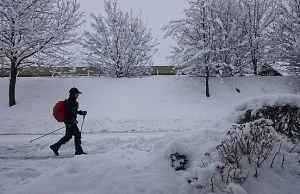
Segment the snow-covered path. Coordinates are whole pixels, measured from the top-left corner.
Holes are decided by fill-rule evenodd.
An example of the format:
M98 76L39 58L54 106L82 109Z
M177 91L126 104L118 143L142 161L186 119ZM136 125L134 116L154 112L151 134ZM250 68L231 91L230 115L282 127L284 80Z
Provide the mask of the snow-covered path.
M193 132L193 136L187 131L182 132L136 133L120 133L82 134L82 145L84 150L90 154L83 156L74 156L74 144L73 139L59 149L60 156L56 157L48 147L59 139L62 135L50 135L37 140L31 143L29 141L40 136L38 135L0 135L0 194L36 194L69 193L76 194L89 193L93 194L98 193L112 194L129 193L135 193L180 194L185 193L186 189L182 176L179 176L170 165L170 161L166 157L165 152L170 142L176 142L184 144L192 149L195 153L194 157L202 157L207 150L218 143L224 132L219 127L226 129L226 124L222 123L206 122L202 127Z
M50 135L30 143L28 142L31 140L38 137L37 135L4 135L0 137L0 194L12 193L14 185L25 184L29 181L39 176L45 172L53 170L63 165L71 158L76 159L82 156L74 156L74 144L73 139L69 142L61 147L60 151L60 156L56 157L49 148L50 145L59 139L62 135ZM109 134L84 134L82 138L83 140L82 144L86 151L91 155L103 154L126 148L127 148L139 153L136 155L141 155L150 151L154 142L161 138L164 133L111 133ZM8 188L12 189L9 191L5 190Z
M59 157L53 156L53 154L49 148L49 146L58 140L64 135L49 135L37 140L30 143L30 141L34 139L40 137L37 135L2 135L0 138L0 159L31 159L38 158L42 159L51 158L66 158L74 156L74 144L72 139L66 144L61 147L60 152L61 153ZM101 134L82 134L82 146L88 150L90 154L102 153L106 153L107 151L112 150L122 145L131 146L135 143L140 143L135 145L134 149L142 151L150 151L150 148L147 149L147 147L151 146L151 142L145 141L138 141L143 139L152 140L156 140L161 137L165 133L105 133Z

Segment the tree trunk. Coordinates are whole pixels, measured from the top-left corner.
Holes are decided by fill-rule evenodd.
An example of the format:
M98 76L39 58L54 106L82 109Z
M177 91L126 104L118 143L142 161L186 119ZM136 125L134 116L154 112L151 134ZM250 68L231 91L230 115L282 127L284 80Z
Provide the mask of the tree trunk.
M253 62L254 75L258 75L257 68L257 61L256 57L253 57L252 63Z
M16 104L15 97L15 88L16 84L17 70L16 64L15 60L12 60L11 63L10 75L9 88L9 105L10 107L15 105Z
M2 57L1 64L2 69L1 73L1 77L4 78L4 59Z
M209 73L209 69L207 65L206 68L206 97L210 97L209 86L209 75L210 77Z
M252 52L252 57L253 71L254 75L258 75L257 69L258 71L257 64L258 60L256 56L257 56L257 53L255 48Z

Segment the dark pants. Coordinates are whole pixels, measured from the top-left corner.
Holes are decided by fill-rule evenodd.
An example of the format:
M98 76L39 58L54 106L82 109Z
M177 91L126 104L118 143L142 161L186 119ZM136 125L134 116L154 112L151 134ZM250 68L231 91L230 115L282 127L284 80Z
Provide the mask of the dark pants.
M75 149L77 153L82 151L81 142L81 132L79 130L78 126L75 124L72 125L66 125L66 131L65 136L61 138L58 142L54 144L57 149L59 149L61 145L66 143L74 136Z

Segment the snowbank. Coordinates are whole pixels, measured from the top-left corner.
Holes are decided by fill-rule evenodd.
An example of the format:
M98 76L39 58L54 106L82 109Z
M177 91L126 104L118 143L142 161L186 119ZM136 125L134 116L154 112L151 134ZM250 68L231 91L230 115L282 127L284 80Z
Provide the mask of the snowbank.
M64 193L81 194L108 193L112 194L127 193L164 193L168 194L176 193L177 187L173 185L180 185L180 181L176 177L175 173L171 171L167 168L168 164L154 164L153 161L148 161L145 153L138 152L131 149L122 149L122 152L112 152L105 154L98 154L90 156L82 156L71 159L66 163L58 168L44 174L23 186L12 189L12 191L7 191L7 193L16 194L39 194Z
M251 110L251 115L255 115L257 111L258 110L265 106L288 105L294 106L300 108L300 96L296 94L274 94L272 95L260 96L256 97L252 97L245 100L234 107L234 111L227 118L232 122L238 122L240 118L243 118L245 114L248 110Z

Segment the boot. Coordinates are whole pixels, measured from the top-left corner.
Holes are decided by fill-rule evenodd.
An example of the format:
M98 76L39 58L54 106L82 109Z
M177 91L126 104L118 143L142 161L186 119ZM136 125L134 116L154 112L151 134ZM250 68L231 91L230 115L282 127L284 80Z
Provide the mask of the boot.
M81 147L80 148L76 148L75 156L76 155L77 155L88 154L84 152Z
M75 142L75 155L77 155L88 154L84 152L81 146L81 135L79 131L79 135L78 133L75 137L74 144Z
M72 135L68 134L66 134L66 135L59 140L59 141L54 144L50 146L50 148L57 157L59 155L58 151L61 146L62 145L69 141L72 137Z
M50 148L57 157L59 155L58 150L59 150L59 146L56 144L54 144L50 146Z

